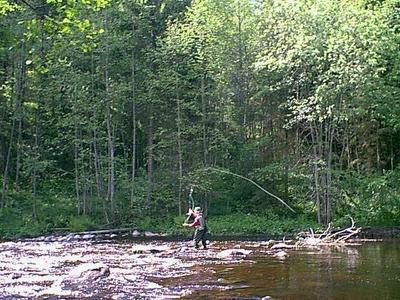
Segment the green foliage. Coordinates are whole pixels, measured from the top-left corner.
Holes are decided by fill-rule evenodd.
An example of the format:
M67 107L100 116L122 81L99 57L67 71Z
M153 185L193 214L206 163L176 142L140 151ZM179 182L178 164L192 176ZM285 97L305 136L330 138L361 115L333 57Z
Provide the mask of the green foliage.
M303 215L283 219L278 215L270 213L254 215L236 213L238 214L228 214L221 216L208 216L208 223L211 236L215 236L250 235L281 236L294 234L312 228L317 230L321 227L309 216ZM159 218L155 215L153 218L147 217L139 223L139 228L143 230L147 230L164 233L171 235L178 235L191 236L193 229L181 226L185 218L184 216L172 218Z
M259 1L246 0L122 1L93 0L47 1L40 11L26 5L0 0L0 154L1 204L1 235L19 235L50 232L56 229L85 230L103 225L112 226L126 225L150 230L187 233L175 216L187 209L187 194L193 184L195 203L207 208L216 232L233 231L282 233L296 230L294 221L304 224L316 214L320 222L335 221L342 222L348 213L364 224L397 224L399 219L398 190L400 143L400 65L398 1L299 0ZM304 220L289 215L283 206L247 181L211 171L211 167L221 168L248 177L290 204ZM244 228L231 224L236 215ZM267 211L266 217L246 217Z
M23 211L22 210L18 211L10 207L0 210L0 236L5 239L23 237L32 236L36 236L42 234L47 233L47 226L48 226L45 222L41 222L35 219L32 214L28 214Z
M0 0L0 16L6 15L6 14L14 11L19 8L18 7L17 4L13 3L8 2L10 1L4 0Z
M77 232L81 231L92 230L94 229L93 223L89 216L73 216L69 221L69 230L73 232Z
M338 202L338 217L346 218L345 215L350 215L358 223L364 225L397 225L400 218L400 170L386 171L384 175L362 176L354 174L345 176L341 182L342 191L341 198Z
M283 218L278 215L268 213L266 214L253 215L247 214L238 214L214 217L210 217L209 224L212 234L219 235L246 234L261 234L269 236L280 236L294 234L312 228L317 229L319 227L314 220L309 219L303 215L295 218Z

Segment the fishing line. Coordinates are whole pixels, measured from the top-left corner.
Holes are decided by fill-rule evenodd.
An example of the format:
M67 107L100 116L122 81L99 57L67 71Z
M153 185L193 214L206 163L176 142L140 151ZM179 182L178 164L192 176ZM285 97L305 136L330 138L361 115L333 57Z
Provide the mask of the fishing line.
M264 192L271 196L279 201L290 210L295 213L296 213L288 204L279 197L269 192L262 187L258 184L252 180L248 178L238 174L228 171L215 168L211 167L205 169L205 170L209 169L215 171L231 175L245 180L253 184Z

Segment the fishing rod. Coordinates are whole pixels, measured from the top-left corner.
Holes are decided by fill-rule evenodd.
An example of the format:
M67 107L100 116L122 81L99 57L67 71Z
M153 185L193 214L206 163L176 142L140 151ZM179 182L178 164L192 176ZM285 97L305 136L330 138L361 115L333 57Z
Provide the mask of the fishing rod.
M194 186L192 185L191 184L190 189L188 201L188 205L190 209L191 208L193 211L194 207L194 200L192 196L194 190Z
M194 204L194 200L192 195L194 190L194 185L191 185L188 197L188 211L186 219L184 223L189 223L194 220L193 211L195 207Z
M252 180L246 177L229 171L223 170L216 168L210 167L205 169L206 170L208 169L222 173L223 173L237 177L245 180L251 183L260 189L267 194L276 199L279 201L291 211L295 213L296 213L288 204L279 197L269 192L262 187L258 184Z

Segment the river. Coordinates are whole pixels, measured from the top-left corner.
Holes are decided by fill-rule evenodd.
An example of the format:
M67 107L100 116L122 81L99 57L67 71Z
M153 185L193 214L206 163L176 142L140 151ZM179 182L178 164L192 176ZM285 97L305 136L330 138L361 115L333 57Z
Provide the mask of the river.
M369 242L361 241L348 246L290 249L286 249L283 255L271 250L272 241L251 241L241 240L213 241L207 250L196 250L186 241L123 238L86 236L71 238L46 238L0 243L0 299L112 299L116 300L133 299L400 299L400 240L390 240Z

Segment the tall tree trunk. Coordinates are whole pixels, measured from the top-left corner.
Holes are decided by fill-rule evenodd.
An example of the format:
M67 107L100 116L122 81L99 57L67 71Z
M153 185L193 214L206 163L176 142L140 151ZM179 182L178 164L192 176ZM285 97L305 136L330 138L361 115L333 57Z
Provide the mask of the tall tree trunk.
M105 62L105 71L106 107L106 118L107 136L108 158L108 181L107 200L110 206L110 213L112 217L115 212L115 205L114 201L115 189L115 169L114 146L113 135L114 131L112 123L112 115L111 110L112 104L112 100L110 96L109 67L109 46L107 41L106 45ZM108 31L108 17L106 14L105 21L105 27Z
M18 132L17 143L20 142L21 134L21 122L23 90L24 86L25 70L26 70L24 56L25 58L25 47L22 43L19 57L16 58L16 68L14 69L16 81L14 86L15 104L14 112L13 112L11 129L8 147L5 163L3 177L2 189L2 193L0 203L0 208L4 207L6 200L8 181L9 173L11 165L12 148L14 143L16 127L17 119L18 121ZM17 144L17 155L19 155L19 148ZM19 156L17 160L19 164Z
M110 219L107 206L107 200L104 194L104 185L103 170L98 146L97 119L96 107L94 105L92 115L93 115L93 119L96 124L94 124L92 133L93 137L92 141L93 153L93 163L95 174L96 187L96 191L97 199L101 201L104 215L106 222L110 224ZM95 86L94 81L95 71L94 54L92 51L91 60L91 97L93 102L95 102Z
M380 174L383 174L383 171L381 161L381 154L380 143L380 139L378 135L376 145L376 161L377 169Z
M103 211L106 222L108 223L110 222L110 218L108 212L107 204L107 200L104 196L104 189L103 182L102 169L100 157L98 150L97 139L97 133L96 129L94 129L93 134L93 139L92 143L93 147L94 161L95 176L96 182L96 190L97 198L102 201Z
M394 152L393 137L393 133L391 133L390 142L390 149L391 147L390 154L390 161L391 169L393 172L394 168Z
M206 97L205 92L206 94L205 87L205 74L203 74L201 78L201 95L202 111L203 139L203 160L204 166L208 166L208 152L207 133L207 118L208 120L207 112Z
M285 131L285 148L284 153L285 151L285 161L284 180L284 185L285 195L285 199L288 199L289 197L289 155L289 143L288 132L285 128L284 133Z
M146 201L147 206L149 207L152 199L153 187L153 183L154 161L154 142L153 137L154 123L153 110L151 106L150 109L150 113L148 129L148 159L147 157L148 164L147 168L148 180L148 189Z
M7 191L7 186L8 174L11 162L11 158L12 146L14 142L14 138L15 124L16 123L15 118L15 114L13 117L11 131L10 135L8 148L6 158L5 166L3 175L2 194L0 205L0 208L3 208L5 204Z
M176 92L177 110L177 133L178 155L178 159L179 177L178 204L178 210L180 216L182 213L182 195L183 173L183 152L182 148L181 129L182 124L181 119L181 101L179 96L178 81L178 77L176 80L176 84L175 88Z
M135 50L136 49L132 48L132 52L131 75L131 85L132 97L131 102L132 124L131 122L132 130L132 142L131 173L131 188L130 197L131 207L135 206L134 205L134 185L136 174L136 145L137 141L136 134L137 129L136 128L136 84L135 80L136 74L136 69ZM133 33L135 30L134 25L132 25Z
M16 160L16 165L15 184L15 188L18 193L20 190L20 179L21 159L21 154L22 134L22 114L23 114L22 110L22 106L21 105L21 110L18 119L18 131L16 147L16 151L17 155Z
M23 104L25 96L25 87L26 75L25 50L25 46L26 45L22 44L21 49L21 55L20 78L19 101L17 117L18 119L18 132L16 146L16 163L15 184L15 188L17 192L20 190L20 179L21 157L22 131L23 115L24 111L23 110Z
M75 191L77 210L77 214L80 215L81 213L81 207L80 190L80 186L79 165L79 138L78 131L79 133L78 122L78 111L76 95L76 88L74 88L73 96L72 96L74 100L74 158L75 180Z
M115 209L114 197L115 193L115 164L114 151L113 132L111 110L110 104L108 104L106 110L106 116L107 136L108 158L108 182L107 199L110 206L110 211L111 215L114 215Z
M356 163L357 161L356 165L357 173L360 174L361 172L360 165L359 161L360 161L358 150L357 144L356 143L355 147Z
M38 170L38 164L40 159L39 140L39 135L40 131L39 131L40 109L40 103L38 103L38 108L36 109L35 120L35 129L33 145L33 152L32 156L33 156L32 185L32 195L34 200L32 210L33 216L36 220L37 218L37 192Z
M317 219L318 223L322 223L321 205L320 184L320 179L319 168L317 162L319 161L318 140L318 136L316 128L311 123L311 129L310 127L312 140L313 157L312 164L313 162L313 167L314 189L314 194L317 211Z
M326 149L326 154L325 158L326 164L326 197L325 201L326 205L326 216L325 225L328 225L331 221L332 218L333 204L334 206L332 196L333 196L332 175L332 168L333 146L333 141L335 133L335 129L334 125L333 120L328 120L326 126L326 141L325 145Z
M237 95L239 107L240 117L239 121L242 126L243 130L243 135L242 137L244 141L246 137L246 132L245 128L247 123L247 117L246 113L247 109L246 104L246 98L247 94L246 87L247 79L245 73L244 67L244 63L245 55L244 57L245 49L243 38L243 33L242 29L243 23L242 8L239 1L238 3L237 20L237 28L238 40L237 44L238 48L238 64L237 77L238 79L236 83L237 89Z

